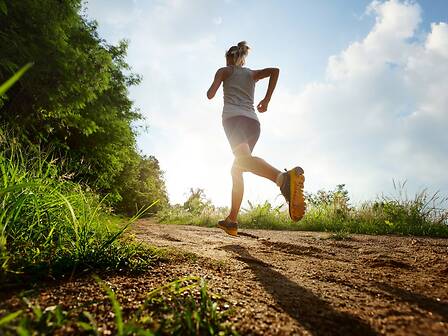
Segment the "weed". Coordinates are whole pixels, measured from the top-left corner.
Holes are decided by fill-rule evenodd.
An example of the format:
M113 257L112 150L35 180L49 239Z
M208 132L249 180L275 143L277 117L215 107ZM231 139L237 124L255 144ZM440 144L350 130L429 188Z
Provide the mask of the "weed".
M248 201L248 207L243 208L238 218L241 228L287 230L299 230L335 232L335 239L344 237L350 233L375 234L393 234L448 237L448 221L447 198L441 196L437 193L430 194L426 189L417 193L412 198L407 196L405 183L393 183L396 191L396 196L382 196L372 202L366 202L357 207L352 206L345 185L338 185L333 191L319 191L315 194L306 194L308 209L303 219L296 223L291 221L285 206L274 206L267 201L262 204L254 205ZM165 223L182 224L191 224L209 226L215 226L216 222L227 215L225 207L217 210L210 205L207 211L203 211L198 215L192 213L181 207L173 207L164 211L160 220Z
M24 302L27 304L28 308L26 313L22 310L17 311L9 314L0 319L0 333L7 335L44 335L51 334L63 327L67 322L67 312L62 310L62 309L59 305L47 307L43 310L38 303L31 303L27 298L23 298Z
M350 239L350 235L348 231L344 230L340 230L333 233L328 237L328 239L337 240L348 240Z
M121 336L128 335L237 335L227 320L233 311L229 304L220 296L210 292L204 279L192 276L187 277L168 283L149 292L145 301L141 306L125 315L114 291L98 277L94 277L109 299L115 321L113 325L114 334ZM20 310L0 318L0 334L9 335L43 335L55 333L63 333L68 330L96 335L100 334L96 318L86 310L71 318L68 317L70 312L65 311L58 305L42 309L38 303L32 304L25 298L24 300L29 308L25 311Z
M115 223L109 226L105 220L107 209L104 205L105 198L101 198L87 187L71 181L69 174L62 174L63 161L54 159L50 152L44 152L35 146L24 147L18 145L13 139L0 131L0 278L24 273L33 274L50 273L55 274L81 268L137 269L146 267L155 258L154 251L141 244L129 241L123 244L119 239L127 228L146 208L122 225Z
M146 300L137 313L135 317L134 324L148 326L157 333L175 335L202 335L235 334L231 329L229 324L225 322L227 318L232 312L228 303L218 295L209 292L206 283L202 278L191 276L174 281L154 290L149 293Z

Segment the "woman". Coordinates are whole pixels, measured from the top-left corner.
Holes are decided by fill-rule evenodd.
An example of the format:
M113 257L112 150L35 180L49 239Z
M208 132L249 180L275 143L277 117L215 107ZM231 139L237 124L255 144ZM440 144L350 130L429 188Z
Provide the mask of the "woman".
M270 78L265 98L257 106L258 112L262 113L266 112L280 73L278 68L267 68L260 70L253 70L243 67L249 48L244 40L236 46L232 46L225 54L227 66L217 70L212 84L207 93L207 98L212 99L223 82L224 104L222 115L223 126L235 158L231 171L233 185L232 190L232 200L230 212L226 219L219 221L218 226L230 235L237 236L238 227L237 216L240 209L244 191L243 172L250 172L268 179L277 184L289 205L289 212L292 220L297 221L301 219L305 212L305 205L303 193L304 173L302 168L296 167L286 172L281 172L259 157L252 156L252 152L260 134L260 124L254 108L254 94L255 84L259 79Z

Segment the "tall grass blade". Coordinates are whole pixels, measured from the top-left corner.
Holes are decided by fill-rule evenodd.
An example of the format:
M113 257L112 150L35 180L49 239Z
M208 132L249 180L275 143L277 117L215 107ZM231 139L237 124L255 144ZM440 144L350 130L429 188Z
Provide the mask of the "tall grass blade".
M123 320L121 307L117 299L116 298L115 294L110 288L110 287L105 284L98 276L94 275L93 276L93 277L104 291L106 292L111 302L113 310L115 315L115 319L117 327L117 335L120 336L124 335L124 324Z
M5 15L9 14L8 13L7 7L5 2L3 1L5 0L0 0L0 11Z
M0 86L0 96L1 96L16 82L20 79L23 75L33 64L34 63L29 63L24 66L18 71L9 79L4 83Z
M22 310L18 310L18 311L11 313L1 318L0 319L0 327L7 325L10 322L22 314Z

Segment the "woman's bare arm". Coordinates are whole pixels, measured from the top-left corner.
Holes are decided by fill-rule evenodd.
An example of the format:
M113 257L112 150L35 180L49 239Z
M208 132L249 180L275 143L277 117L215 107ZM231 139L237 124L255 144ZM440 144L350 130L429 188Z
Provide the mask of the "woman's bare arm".
M215 95L221 84L229 75L231 70L230 67L225 67L217 70L213 82L207 92L207 95L208 99L212 99Z
M253 78L256 82L261 79L269 77L269 82L266 94L264 99L260 101L260 102L257 106L258 111L262 113L267 111L268 105L272 96L278 80L280 70L277 68L265 68L265 69L253 71Z

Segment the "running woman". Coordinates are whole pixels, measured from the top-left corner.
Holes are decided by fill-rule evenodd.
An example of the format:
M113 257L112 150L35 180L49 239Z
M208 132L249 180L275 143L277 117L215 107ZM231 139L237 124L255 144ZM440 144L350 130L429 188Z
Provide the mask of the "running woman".
M261 158L251 155L260 134L260 124L254 108L254 94L255 84L259 79L270 78L265 98L261 100L257 106L258 112L262 113L266 112L277 82L279 74L279 68L267 68L260 70L252 70L244 66L249 49L246 42L242 41L235 46L230 47L225 55L227 66L217 70L212 84L207 93L208 99L212 99L223 82L224 104L222 115L222 122L224 130L234 155L234 162L231 170L232 184L231 210L227 218L218 222L218 226L230 235L237 236L238 228L237 218L243 197L244 189L243 172L249 172L268 179L277 184L289 205L289 213L292 220L297 221L303 217L305 212L305 205L303 191L304 179L304 170L300 167L296 167L286 172L282 172L272 166Z

